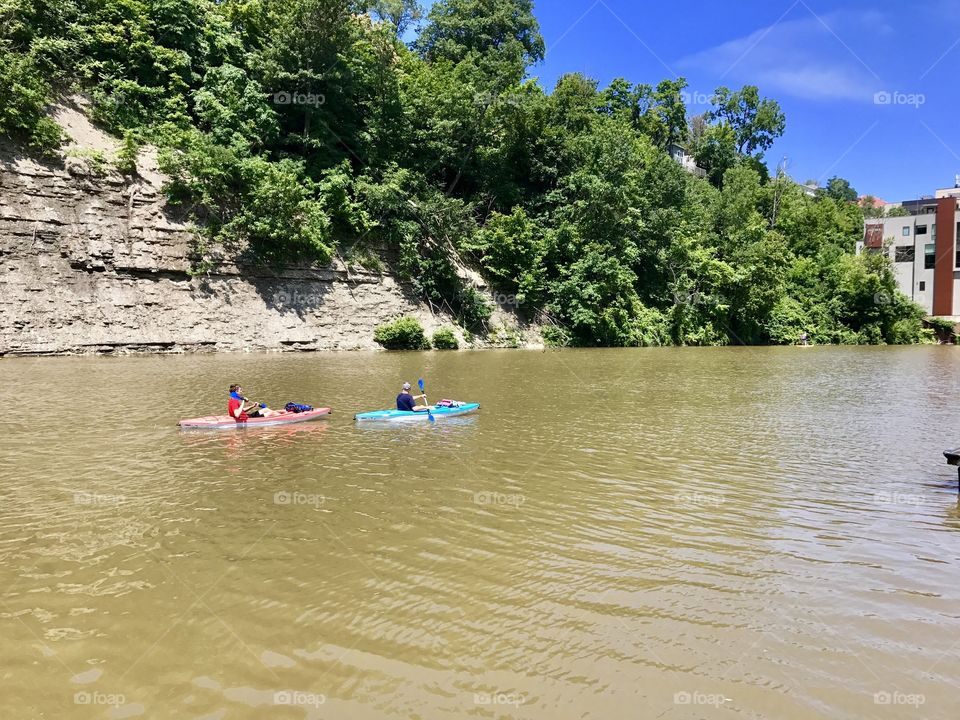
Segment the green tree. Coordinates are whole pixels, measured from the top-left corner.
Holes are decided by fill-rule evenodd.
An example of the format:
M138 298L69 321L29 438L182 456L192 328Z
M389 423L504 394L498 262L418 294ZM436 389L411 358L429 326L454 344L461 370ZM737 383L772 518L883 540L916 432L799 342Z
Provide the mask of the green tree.
M885 211L884 206L880 205L875 197L869 195L863 196L862 204L862 208L865 218L879 218L885 216Z
M821 193L839 202L855 202L858 197L856 190L851 187L848 180L835 176L829 179L826 188L820 191Z
M736 150L739 154L752 155L759 153L761 156L785 130L786 122L785 117L778 103L774 100L760 97L758 87L746 84L740 91L733 91L721 85L716 91L713 100L713 108L709 115L711 120L727 124L734 133Z
M537 306L542 302L544 285L543 264L547 249L544 231L535 221L530 219L523 208L517 207L511 215L494 214L479 233L471 249L481 254L483 266L494 281L497 288L517 295L518 303L523 304L529 300Z
M275 109L267 101L263 87L240 68L229 64L225 64L208 70L202 86L193 96L195 113L200 127L210 133L215 142L243 154L254 152L272 144L278 138L279 130Z
M422 8L417 0L374 0L371 4L371 13L377 18L390 24L398 38L403 36L412 25L420 21L422 17Z
M522 80L529 66L542 60L544 56L545 46L532 10L532 0L439 0L433 4L427 18L427 23L415 45L422 57L431 63L445 60L455 64L466 61L476 65L485 79L487 88L501 91L517 84Z
M665 148L672 144L681 143L687 138L688 124L685 103L683 99L683 91L687 86L687 82L683 77L676 80L663 80L655 88L645 85L639 86L636 91L639 114L637 122L640 130L650 137L657 146Z
M703 167L707 172L710 180L715 186L720 186L726 172L737 164L738 160L736 136L732 128L726 124L708 125L699 142L694 146L693 154L698 166Z

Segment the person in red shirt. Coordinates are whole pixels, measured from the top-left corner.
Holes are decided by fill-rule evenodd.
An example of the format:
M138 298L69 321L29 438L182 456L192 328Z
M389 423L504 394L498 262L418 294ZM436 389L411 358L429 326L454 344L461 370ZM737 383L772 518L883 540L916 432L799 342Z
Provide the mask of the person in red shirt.
M228 403L228 412L230 416L238 422L245 422L251 418L260 417L272 417L282 413L272 410L266 407L248 400L242 395L242 387L238 384L232 384L230 387L230 395Z

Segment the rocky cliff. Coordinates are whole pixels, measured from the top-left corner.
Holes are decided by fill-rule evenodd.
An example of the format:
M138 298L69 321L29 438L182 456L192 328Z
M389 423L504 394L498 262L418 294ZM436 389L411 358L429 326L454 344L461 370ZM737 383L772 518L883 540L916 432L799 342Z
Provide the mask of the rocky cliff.
M386 274L350 269L341 264L318 270L291 268L274 272L225 264L197 278L189 273L192 234L188 225L171 213L161 192L162 180L149 153L139 160L136 178L94 170L89 155L67 153L62 163L40 164L9 149L0 152L0 354L45 354L105 352L276 349L314 350L375 348L373 327L403 314L417 315L428 332L451 323L450 318L434 315L401 284ZM60 121L74 137L94 135L76 108L62 109Z

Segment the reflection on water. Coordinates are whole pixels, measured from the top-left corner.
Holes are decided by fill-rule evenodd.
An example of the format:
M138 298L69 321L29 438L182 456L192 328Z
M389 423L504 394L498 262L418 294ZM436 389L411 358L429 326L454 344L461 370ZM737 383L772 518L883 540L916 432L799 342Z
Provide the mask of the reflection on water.
M97 358L3 360L3 395L17 412L0 417L0 575L4 717L299 718L517 717L522 718L716 717L947 718L955 715L960 559L956 474L939 453L960 440L956 403L960 356L950 347L870 349L730 349ZM289 400L334 407L334 415L308 424L229 431L179 431L176 419L222 411L230 381L278 407ZM422 377L443 396L483 403L480 415L398 427L353 424L352 413L389 406L401 382Z

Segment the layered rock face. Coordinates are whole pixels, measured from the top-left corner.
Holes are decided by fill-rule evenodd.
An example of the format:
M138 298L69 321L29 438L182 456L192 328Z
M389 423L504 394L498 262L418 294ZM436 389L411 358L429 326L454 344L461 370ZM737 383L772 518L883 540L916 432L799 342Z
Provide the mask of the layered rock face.
M68 158L64 166L42 165L9 152L0 156L0 355L262 349L322 350L375 348L373 327L405 313L419 317L428 333L451 320L434 315L392 277L335 266L319 270L291 268L274 272L222 265L204 276L190 276L190 227L172 214L161 192L162 177L147 171L131 182L118 175L95 176L82 164Z

